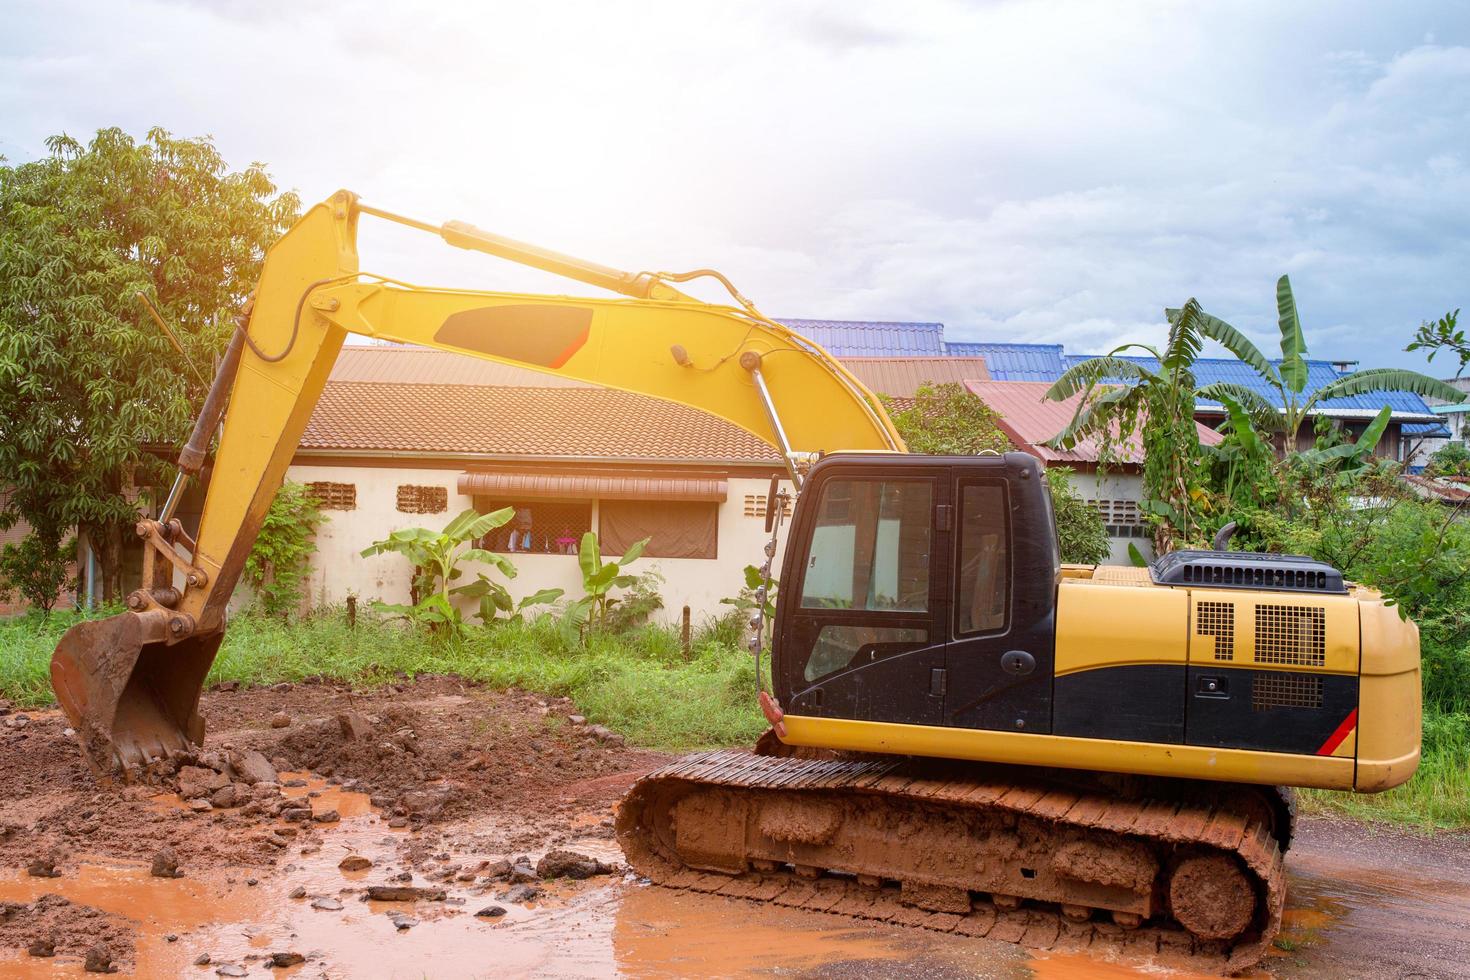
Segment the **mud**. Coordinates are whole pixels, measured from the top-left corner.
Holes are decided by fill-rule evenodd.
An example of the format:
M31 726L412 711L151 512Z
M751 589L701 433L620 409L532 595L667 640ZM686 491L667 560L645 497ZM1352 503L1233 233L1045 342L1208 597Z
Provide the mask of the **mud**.
M623 871L611 830L613 805L637 777L668 760L663 755L626 749L571 722L572 704L522 693L495 694L445 678L367 694L319 684L207 694L204 703L212 751L254 749L275 762L282 810L307 812L308 819L287 821L266 806L196 811L187 799L151 790L98 790L55 713L33 713L25 727L0 731L0 971L18 977L82 976L85 953L100 940L125 976L214 976L217 968L262 977L582 976L1015 977L1178 977L1153 963L1029 952L1017 946L647 885ZM1462 837L1376 836L1353 824L1306 820L1288 860L1289 890L1281 943L1253 975L1284 977L1463 976L1470 972L1470 844ZM182 877L154 877L150 867L161 848L173 848ZM59 878L32 877L25 869L35 858L55 854ZM407 901L373 901L372 888L407 889ZM33 958L27 948L45 938L55 943L55 958Z

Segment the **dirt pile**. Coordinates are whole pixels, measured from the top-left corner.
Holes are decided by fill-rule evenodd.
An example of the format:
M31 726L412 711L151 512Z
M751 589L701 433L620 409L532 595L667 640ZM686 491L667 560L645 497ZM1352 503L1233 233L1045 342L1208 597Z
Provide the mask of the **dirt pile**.
M105 966L130 967L134 954L134 933L132 924L125 919L85 905L76 904L55 894L46 894L29 903L0 902L0 948L24 949L32 956L43 957L55 956L87 960L90 972L105 972Z

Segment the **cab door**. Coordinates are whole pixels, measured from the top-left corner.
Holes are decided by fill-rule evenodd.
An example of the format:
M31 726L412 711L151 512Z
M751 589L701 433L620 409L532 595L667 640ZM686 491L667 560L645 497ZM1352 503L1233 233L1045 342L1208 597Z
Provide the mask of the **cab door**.
M945 726L1036 733L1051 732L1054 659L1055 602L1059 565L1054 519L1041 468L1031 456L1011 452L1002 457L980 457L954 466L952 495L956 510L952 573L954 589L946 667Z
M935 515L947 515L951 487L948 468L886 457L881 461L819 465L802 492L817 502L796 524L791 541L804 543L788 553L780 594L779 685L789 692L789 711L802 715L913 724L942 724L944 715L949 532Z

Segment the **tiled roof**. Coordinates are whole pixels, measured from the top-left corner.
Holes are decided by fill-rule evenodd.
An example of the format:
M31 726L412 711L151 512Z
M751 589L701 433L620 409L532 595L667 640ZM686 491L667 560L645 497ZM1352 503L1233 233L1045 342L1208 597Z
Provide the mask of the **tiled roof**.
M343 347L330 375L332 381L356 382L461 384L559 388L576 387L596 387L585 382L459 353L421 346L390 344L350 344Z
M1061 402L1044 399L1049 382L992 381L969 381L966 386L988 406L998 413L1000 425L1018 448L1048 462L1093 464L1099 462L1100 448L1095 439L1085 439L1069 450L1055 449L1042 444L1062 430L1073 417L1080 394ZM1145 461L1141 439L1136 434L1127 440L1117 454L1117 463L1140 465ZM1196 422L1196 428L1201 444L1214 445L1222 441L1220 434Z
M891 357L944 356L943 323L828 320L777 318L779 322L820 345L835 357Z
M961 384L970 379L986 380L990 377L984 358L949 357L881 358L853 357L841 357L841 362L871 390L877 393L898 398L912 398L920 386L926 384L936 385L948 383Z
M682 405L632 393L602 388L541 388L430 384L391 384L329 381L301 439L301 449L373 452L480 454L496 456L604 458L611 460L693 460L713 462L780 463L775 450L757 438L715 416Z

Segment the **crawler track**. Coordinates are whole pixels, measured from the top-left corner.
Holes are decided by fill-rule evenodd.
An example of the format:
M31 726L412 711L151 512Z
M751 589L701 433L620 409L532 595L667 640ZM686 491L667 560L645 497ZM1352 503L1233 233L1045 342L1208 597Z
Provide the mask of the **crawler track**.
M1227 787L1201 794L1196 784L1153 786L1151 796L1130 797L1073 784L1045 770L1009 770L997 778L982 769L915 760L804 760L719 751L688 756L644 777L630 791L618 812L617 837L632 867L658 884L1016 943L1039 949L1084 949L1105 955L1147 956L1221 973L1244 969L1262 958L1279 927L1284 897L1283 855L1269 815L1251 800L1257 788Z

